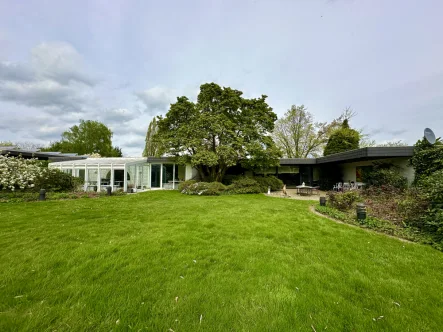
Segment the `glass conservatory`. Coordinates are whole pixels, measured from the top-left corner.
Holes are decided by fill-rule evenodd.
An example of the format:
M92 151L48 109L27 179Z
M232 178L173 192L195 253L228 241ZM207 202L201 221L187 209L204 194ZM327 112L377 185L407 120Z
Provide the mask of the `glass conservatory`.
M98 191L105 190L110 186L113 191L119 190L128 191L141 191L151 189L177 189L179 182L193 178L193 171L190 165L180 165L176 164L168 158L157 158L151 161L146 158L88 158L88 159L57 162L50 163L48 167L57 168L64 172L84 179L84 191Z

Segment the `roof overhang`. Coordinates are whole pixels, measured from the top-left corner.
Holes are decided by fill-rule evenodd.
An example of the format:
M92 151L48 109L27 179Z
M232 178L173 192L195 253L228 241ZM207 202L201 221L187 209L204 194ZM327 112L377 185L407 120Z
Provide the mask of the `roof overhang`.
M13 149L9 149L1 148L0 153L2 155L6 155L16 157L20 156L27 159L32 158L36 158L40 160L61 161L75 160L79 160L86 159L88 156L80 156L76 154L71 153L49 152L44 152L24 150Z
M380 159L401 158L409 158L413 156L414 146L405 146L403 147L370 147L357 149L316 158L288 158L280 159L280 165L310 165L334 163L341 163Z
M176 159L175 157L154 157L150 156L152 157L147 157L147 162L150 163L173 163L177 160Z

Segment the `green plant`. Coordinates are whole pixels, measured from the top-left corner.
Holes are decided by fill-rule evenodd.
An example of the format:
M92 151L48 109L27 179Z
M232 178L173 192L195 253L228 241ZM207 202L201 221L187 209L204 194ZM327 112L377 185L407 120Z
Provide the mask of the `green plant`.
M423 178L431 175L435 172L443 169L443 144L440 139L437 139L436 143L432 145L424 139L420 139L414 146L414 152L409 164L413 166L415 173L415 184Z
M338 192L331 191L327 193L328 199L328 204L329 204L333 207L341 211L346 211L352 208L356 202L361 200L361 198L358 193L357 191Z
M34 189L36 190L45 189L48 191L60 192L73 191L77 189L82 183L83 185L83 180L77 177L73 177L71 174L64 173L57 169L53 168L48 168L44 175L37 178L36 177Z
M349 215L344 212L338 210L334 208L328 206L324 206L316 205L315 208L315 210L321 213L329 216L335 219L342 221L349 221L350 219Z
M210 183L206 182L198 182L191 184L181 191L182 193L190 195L204 195L204 193L208 190Z
M358 131L350 128L346 118L343 122L342 127L333 132L329 138L324 151L324 156L355 149L359 148L360 135Z
M204 192L203 195L210 196L217 196L221 194L226 191L227 187L223 184L219 182L212 182L208 184L207 188Z
M263 177L258 176L254 177L254 179L260 186L262 192L266 192L268 191L268 187L270 187L271 191L278 191L282 189L283 185L283 181L274 176L270 175L271 176L261 176Z
M252 194L261 193L262 189L258 182L255 179L247 177L244 177L233 180L232 184L227 187L228 192L232 194Z
M443 168L426 177L422 176L414 188L409 191L407 196L401 205L405 220L407 224L425 231L432 235L434 239L434 241L443 245Z
M401 174L401 168L397 166L387 163L375 163L371 170L369 170L363 173L363 180L368 186L368 187L372 186L379 187L383 189L396 188L402 190L407 189L407 178Z
M179 183L178 188L179 191L182 192L185 190L187 190L187 188L191 185L195 184L198 181L194 180L189 180Z

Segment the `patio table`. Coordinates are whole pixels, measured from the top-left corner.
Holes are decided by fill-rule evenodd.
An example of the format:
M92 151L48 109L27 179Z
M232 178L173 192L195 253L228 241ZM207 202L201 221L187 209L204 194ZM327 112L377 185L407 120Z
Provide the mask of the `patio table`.
M298 194L302 196L306 196L314 194L313 193L314 188L313 187L301 185L296 187L297 193Z

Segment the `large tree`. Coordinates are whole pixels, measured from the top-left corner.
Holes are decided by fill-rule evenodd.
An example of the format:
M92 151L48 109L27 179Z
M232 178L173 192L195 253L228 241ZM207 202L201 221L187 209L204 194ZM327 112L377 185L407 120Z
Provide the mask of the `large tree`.
M302 105L299 106L293 105L284 115L281 119L277 120L273 133L273 137L277 145L282 151L285 158L298 158L317 157L321 155L329 138L333 132L341 128L344 120L354 117L357 114L349 107L344 110L340 116L329 123L325 122L314 122L314 116Z
M80 120L80 125L75 125L63 133L60 141L53 142L49 147L41 150L48 151L57 151L65 153L77 153L82 155L89 154L99 154L103 157L121 157L122 155L120 148L112 146L112 140L113 132L105 125L97 121L86 120Z
M355 149L359 149L360 134L357 130L351 129L349 126L348 119L345 119L342 124L341 128L334 131L329 138L324 151L324 156L337 153Z
M328 125L325 123L314 122L312 114L308 112L304 105L297 106L293 105L290 110L287 111L281 119L277 120L273 133L273 137L277 145L282 151L285 158L305 158L310 156L315 157L320 155L328 138Z
M160 147L158 142L157 142L153 139L158 130L157 120L155 116L151 121L148 128L145 140L145 147L143 152L143 156L145 157L152 156L158 156L160 153Z
M180 163L190 162L198 171L201 178L211 181L221 181L227 169L239 163L244 167L253 168L260 168L278 165L278 159L281 153L274 143L270 133L273 129L277 116L268 105L264 95L256 99L247 99L242 97L243 92L226 87L221 87L213 82L201 85L196 104L185 97L178 97L176 103L172 104L166 116L158 118L158 130L155 139L162 147L164 153L175 156Z

